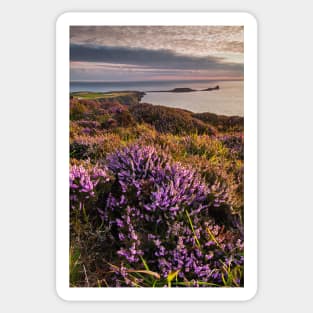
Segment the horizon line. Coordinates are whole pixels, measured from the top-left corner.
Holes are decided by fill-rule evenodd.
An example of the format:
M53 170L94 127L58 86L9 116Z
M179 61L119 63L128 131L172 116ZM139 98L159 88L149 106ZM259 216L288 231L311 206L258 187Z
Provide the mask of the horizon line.
M171 79L159 80L137 80L139 81L133 80L124 81L118 80L114 81L100 80L70 80L70 83L83 83L88 82L93 83L126 83L135 82L133 83L140 82L171 82L198 81L244 81L244 78L232 78L228 79L224 78L220 79L216 78L217 79L182 79L184 80L179 79L175 80Z

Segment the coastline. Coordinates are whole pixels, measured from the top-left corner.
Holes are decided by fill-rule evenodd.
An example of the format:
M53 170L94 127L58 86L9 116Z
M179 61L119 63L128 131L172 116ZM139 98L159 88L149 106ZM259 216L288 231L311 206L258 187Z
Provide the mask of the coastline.
M152 91L144 92L146 91L128 90L122 90L120 91L110 91L102 92L84 91L80 91L70 92L70 99L75 98L79 100L96 100L100 101L111 100L120 100L127 105L127 103L131 104L136 103L136 104L143 103L147 102L141 102L144 97L147 93L154 92L171 92L169 91ZM209 111L201 112L195 112L189 109L178 108L174 108L175 109L184 111L189 112L193 114L201 114L208 113L217 116L228 118L243 118L243 116L237 115L229 115L219 114L213 113ZM172 93L187 93L195 91L205 91L203 90L194 90L190 91L184 91L186 92L180 91L172 91ZM160 106L168 108L173 108L169 106L150 103L146 103L155 106Z
M140 83L127 82L126 84L122 82L114 84L90 83L75 83L71 85L70 92L76 92L87 91L91 93L100 93L105 94L127 92L143 92L141 101L157 105L164 105L170 107L186 109L198 113L210 112L220 115L232 116L236 115L240 116L244 116L243 103L243 81L217 82L214 83L210 82L169 83L159 83L153 84L150 82L146 83ZM217 84L221 89L210 90L216 88Z

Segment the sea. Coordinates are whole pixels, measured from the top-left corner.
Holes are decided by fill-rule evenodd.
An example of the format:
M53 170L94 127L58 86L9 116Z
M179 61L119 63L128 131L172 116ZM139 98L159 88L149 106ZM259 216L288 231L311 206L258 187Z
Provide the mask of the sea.
M120 91L142 91L146 93L140 102L150 103L152 104L185 109L197 113L208 112L220 115L233 116L244 116L244 81L188 81L168 81L114 82L70 82L70 92L81 91L99 92ZM154 91L165 91L177 88L189 88L199 90L219 85L219 90L190 92L184 93L162 92L151 92Z

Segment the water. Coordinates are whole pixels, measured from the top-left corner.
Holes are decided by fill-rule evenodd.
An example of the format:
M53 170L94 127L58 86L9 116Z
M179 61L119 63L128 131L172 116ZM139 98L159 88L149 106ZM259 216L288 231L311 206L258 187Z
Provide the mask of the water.
M146 94L141 101L157 105L161 105L185 109L198 113L205 112L209 112L222 115L236 115L243 116L244 111L243 98L243 81L155 81L146 81L144 82L71 82L70 87L70 91L96 91L100 92L129 90L144 91ZM186 93L156 92L148 92L159 90L170 90L174 88L181 88L185 87L195 89L203 89L216 86L219 85L220 89L211 91L201 91Z

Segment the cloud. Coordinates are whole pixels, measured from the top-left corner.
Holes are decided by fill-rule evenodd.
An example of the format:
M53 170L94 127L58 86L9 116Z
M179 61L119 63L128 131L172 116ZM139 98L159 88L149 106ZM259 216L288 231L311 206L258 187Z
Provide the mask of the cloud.
M118 64L135 65L148 68L161 69L173 69L196 70L216 70L232 72L238 72L241 76L243 73L243 64L237 63L231 63L225 62L225 59L214 56L196 56L179 54L171 50L156 50L140 48L135 48L112 46L107 46L91 44L70 44L70 58L71 62L82 62L103 63Z
M229 77L238 78L243 77L243 52L244 28L240 26L70 26L70 33L71 79L78 80L136 80L140 79L144 80L159 77L174 78L172 77L190 78L194 79L204 77Z
M237 45L243 46L243 34L244 30L242 26L72 26L70 30L71 44L92 44L101 46L114 46L134 48L144 48L150 50L170 50L180 54L198 56L228 54L228 58L231 62L233 54L237 54L241 49Z
M218 51L231 51L234 53L243 54L244 50L244 43L239 41L224 41L226 42L221 42L218 49L220 50Z

